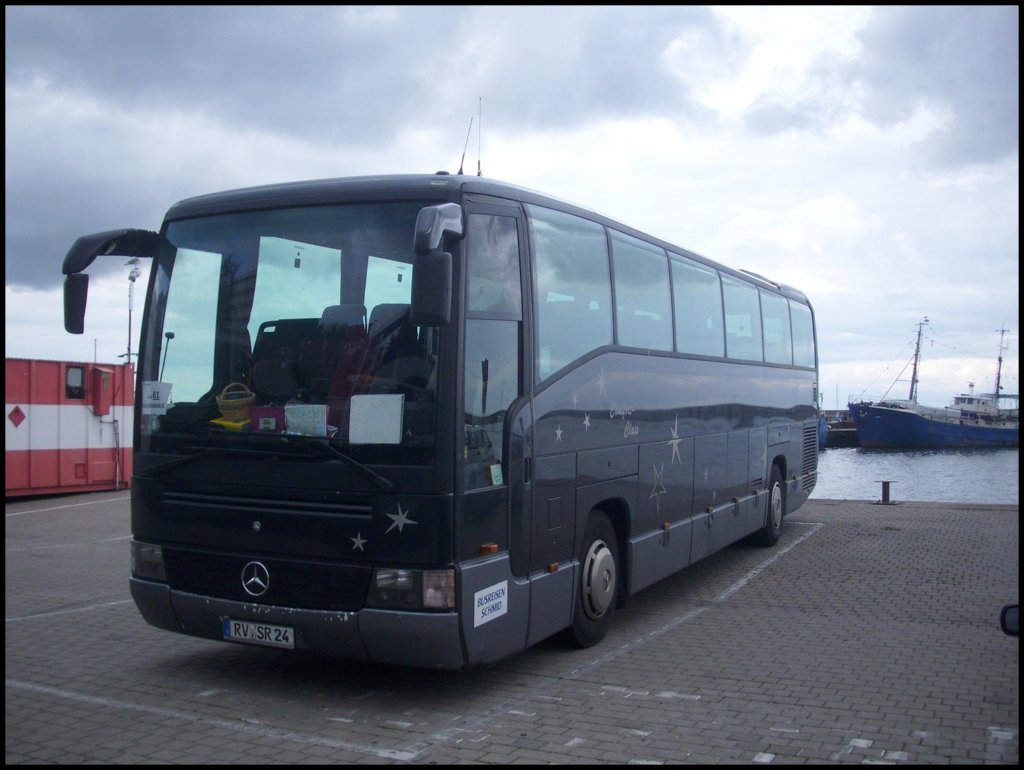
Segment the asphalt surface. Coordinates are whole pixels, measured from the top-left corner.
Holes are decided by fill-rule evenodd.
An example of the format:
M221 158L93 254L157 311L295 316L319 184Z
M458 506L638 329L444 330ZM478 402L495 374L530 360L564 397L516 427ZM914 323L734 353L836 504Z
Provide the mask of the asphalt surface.
M786 519L781 540L773 549L737 544L632 597L601 645L581 652L552 639L495 665L456 673L360 664L192 638L156 630L143 622L129 596L129 505L127 492L7 501L5 562L6 764L353 764L718 763L1019 764L1019 639L1002 634L997 621L1002 605L1019 600L1019 509L1011 506L813 500Z

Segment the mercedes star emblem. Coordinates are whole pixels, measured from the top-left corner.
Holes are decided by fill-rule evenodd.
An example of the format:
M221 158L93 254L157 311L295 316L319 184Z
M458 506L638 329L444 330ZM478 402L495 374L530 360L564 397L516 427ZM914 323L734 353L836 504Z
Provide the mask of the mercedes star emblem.
M257 561L253 561L246 564L243 568L241 576L242 585L245 591L250 595L256 597L263 595L268 590L270 581L269 572L266 566Z

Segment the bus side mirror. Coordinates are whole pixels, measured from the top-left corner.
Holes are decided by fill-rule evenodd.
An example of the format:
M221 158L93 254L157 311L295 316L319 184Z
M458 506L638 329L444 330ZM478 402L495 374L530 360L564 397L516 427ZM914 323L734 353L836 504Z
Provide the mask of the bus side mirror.
M70 333L81 335L84 331L84 318L87 296L88 276L82 272L99 256L118 255L134 257L155 257L163 250L172 248L164 237L154 232L135 229L120 229L83 236L77 239L64 258L62 271L66 276L64 290L65 329Z
M170 247L167 241L157 233L138 229L122 229L107 231L79 237L65 256L62 271L66 276L82 272L99 256L115 255L133 257L155 257L162 249Z
M87 274L81 273L75 273L66 276L64 284L64 323L66 331L73 334L84 334L84 318L87 301L88 286L89 278Z
M454 203L446 203L433 206L425 207L418 212L415 228L414 243L414 250L416 254L424 254L439 250L442 239L447 233L459 238L463 235L462 212L461 207Z
M445 203L423 208L419 211L415 225L414 244L415 255L412 281L411 316L414 323L429 326L446 326L450 321L452 286L452 258L450 253L440 251L442 240L447 235L461 237L464 233L461 207L454 203Z
M436 251L415 256L411 290L411 318L414 323L427 326L447 326L450 320L452 285L452 255L446 252Z

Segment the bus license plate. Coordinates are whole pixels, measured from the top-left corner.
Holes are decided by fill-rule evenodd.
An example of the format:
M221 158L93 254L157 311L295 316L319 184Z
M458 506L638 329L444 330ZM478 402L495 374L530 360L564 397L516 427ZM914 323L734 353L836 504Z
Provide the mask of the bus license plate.
M225 640L289 649L294 649L294 628L226 618L223 621L223 635Z

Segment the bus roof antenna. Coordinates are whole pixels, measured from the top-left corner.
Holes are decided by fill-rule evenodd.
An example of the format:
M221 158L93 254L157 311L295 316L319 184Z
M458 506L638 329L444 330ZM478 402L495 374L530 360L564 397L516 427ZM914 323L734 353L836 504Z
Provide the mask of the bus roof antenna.
M463 175L463 170L464 160L468 143L470 137L473 118L471 117L468 130L467 131L467 137L464 145L464 149L460 163L460 166L458 171L458 175Z
M482 116L482 97L479 97L478 112L479 112L478 129L478 167L477 176L482 176L481 163L481 138Z

